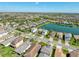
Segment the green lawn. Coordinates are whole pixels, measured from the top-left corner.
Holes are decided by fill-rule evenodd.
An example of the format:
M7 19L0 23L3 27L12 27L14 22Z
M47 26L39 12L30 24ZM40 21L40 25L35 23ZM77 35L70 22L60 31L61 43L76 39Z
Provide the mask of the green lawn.
M72 47L77 48L79 48L79 40L77 40L73 38L72 37L69 43Z
M43 46L47 46L49 44L42 42L39 43Z
M36 43L39 41L33 40L31 40L31 42Z
M68 53L68 49L67 48L63 48L63 53L66 54Z
M36 27L39 28L44 25L51 23L49 22L44 22L46 23L40 24Z
M18 55L14 52L14 48L7 46L9 47L5 47L2 45L0 45L0 56L3 57L14 57Z

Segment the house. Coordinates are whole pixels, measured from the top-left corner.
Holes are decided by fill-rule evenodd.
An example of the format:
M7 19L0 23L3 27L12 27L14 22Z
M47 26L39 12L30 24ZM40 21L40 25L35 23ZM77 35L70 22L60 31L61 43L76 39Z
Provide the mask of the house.
M43 46L40 51L40 52L49 56L51 56L53 48L51 47L53 46L48 46L50 45L46 46Z
M50 35L53 39L54 38L56 33L57 32L51 32Z
M10 38L14 36L10 34L7 34L7 35L0 37L0 43L4 41L5 40L9 39Z
M53 39L54 38L50 37L47 43L52 46L53 46Z
M1 37L8 34L8 32L0 32L0 37Z
M71 39L72 35L71 33L65 33L65 40L68 41Z
M0 38L0 43L4 41L6 39Z
M1 25L0 28L0 37L1 37L8 34L8 31L7 33Z
M44 30L40 28L37 30L41 32Z
M79 39L79 35L74 35L74 37L76 40Z
M70 23L66 21L62 22L65 24L69 24Z
M58 38L61 39L63 38L63 33L61 32L57 32Z
M49 43L49 40L46 38L41 38L40 40L42 41L40 42Z
M33 57L37 56L38 53L41 47L41 45L37 43L36 44L32 43L31 47L28 49L24 55L26 57Z
M23 40L22 37L17 37L11 44L12 47L16 48L23 44Z
M75 49L77 50L72 51L69 53L69 57L79 57L79 49Z
M56 48L55 55L55 57L64 57L64 56L63 52L61 48Z
M69 46L69 40L71 39L72 35L71 33L65 33L65 46Z
M22 54L23 53L31 47L31 42L29 42L25 41L22 45L15 49L15 52L19 54Z
M55 57L64 57L64 55L61 44L58 44L55 51Z
M50 56L44 53L39 53L38 57L50 57Z
M33 33L37 32L37 28L32 28L32 31Z
M15 37L11 37L6 40L1 42L1 45L2 43L5 47L10 45L12 42L13 41L17 38Z
M48 32L48 30L44 30L43 28L42 35L46 35Z

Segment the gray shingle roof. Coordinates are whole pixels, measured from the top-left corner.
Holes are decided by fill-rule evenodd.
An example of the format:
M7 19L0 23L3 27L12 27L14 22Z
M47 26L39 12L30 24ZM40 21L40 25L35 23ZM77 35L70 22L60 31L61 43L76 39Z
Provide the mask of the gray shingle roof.
M30 48L31 44L31 43L26 41L26 43L25 41L22 45L15 49L15 53L16 52L20 54L24 52L28 49Z
M6 46L8 43L10 45L13 40L15 40L16 37L12 37L0 43Z
M79 57L79 49L78 49L76 50L75 50L71 52L70 53L70 57Z
M49 55L51 54L52 50L52 46L45 46L41 48L41 52L46 54Z
M51 57L47 55L48 54L40 53L38 57Z

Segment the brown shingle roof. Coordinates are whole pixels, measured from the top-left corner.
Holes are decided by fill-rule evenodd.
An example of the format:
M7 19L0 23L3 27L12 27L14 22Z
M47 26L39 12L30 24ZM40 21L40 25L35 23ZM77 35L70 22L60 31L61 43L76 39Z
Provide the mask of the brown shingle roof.
M34 42L31 47L27 50L25 55L23 56L28 57L34 57L38 52L41 47L42 46L38 44L34 44Z
M55 55L55 57L64 57L64 56L63 52L61 48L56 48Z

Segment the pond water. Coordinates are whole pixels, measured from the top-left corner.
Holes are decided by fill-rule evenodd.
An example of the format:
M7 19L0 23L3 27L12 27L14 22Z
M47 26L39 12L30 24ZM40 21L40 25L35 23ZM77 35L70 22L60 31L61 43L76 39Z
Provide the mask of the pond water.
M43 29L54 31L61 32L72 33L72 34L79 35L79 28L71 27L63 26L51 23L47 23L49 24L46 24L40 27Z

